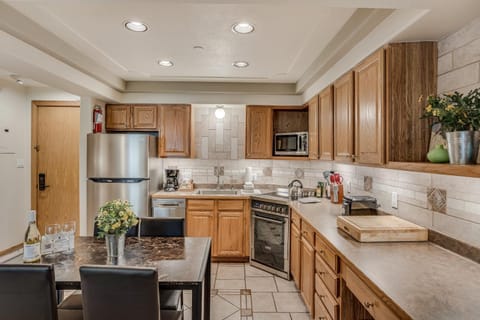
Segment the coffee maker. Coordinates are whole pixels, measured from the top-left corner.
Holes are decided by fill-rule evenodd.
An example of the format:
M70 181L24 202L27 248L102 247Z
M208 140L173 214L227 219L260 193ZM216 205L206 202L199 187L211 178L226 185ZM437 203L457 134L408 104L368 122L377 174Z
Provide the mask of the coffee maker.
M179 185L178 184L179 170L177 169L165 169L166 183L165 181L164 190L169 192L178 190Z

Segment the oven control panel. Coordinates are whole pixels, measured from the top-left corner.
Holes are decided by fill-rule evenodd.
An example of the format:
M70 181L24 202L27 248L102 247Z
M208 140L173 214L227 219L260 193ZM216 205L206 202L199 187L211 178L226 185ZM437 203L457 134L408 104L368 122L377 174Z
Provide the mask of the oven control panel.
M256 210L265 212L279 215L288 216L289 211L288 209L288 205L281 204L269 202L268 201L252 200L251 205L252 210Z

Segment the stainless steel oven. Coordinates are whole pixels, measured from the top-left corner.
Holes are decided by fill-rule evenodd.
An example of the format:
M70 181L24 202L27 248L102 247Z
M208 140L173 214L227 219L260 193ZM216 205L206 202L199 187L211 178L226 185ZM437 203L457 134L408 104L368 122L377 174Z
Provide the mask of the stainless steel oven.
M289 226L290 222L288 205L270 200L264 200L252 199L251 208L251 248L250 261L251 265L272 273L285 279L289 280L290 276L289 241L290 237L289 230Z

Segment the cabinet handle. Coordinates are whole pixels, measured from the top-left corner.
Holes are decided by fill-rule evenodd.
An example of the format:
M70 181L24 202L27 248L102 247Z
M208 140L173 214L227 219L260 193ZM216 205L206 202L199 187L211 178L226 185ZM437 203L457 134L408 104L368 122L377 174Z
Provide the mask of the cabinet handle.
M319 253L323 255L325 254L325 251L324 250L320 250Z
M364 302L364 305L367 309L371 307L374 307L374 303L370 302Z

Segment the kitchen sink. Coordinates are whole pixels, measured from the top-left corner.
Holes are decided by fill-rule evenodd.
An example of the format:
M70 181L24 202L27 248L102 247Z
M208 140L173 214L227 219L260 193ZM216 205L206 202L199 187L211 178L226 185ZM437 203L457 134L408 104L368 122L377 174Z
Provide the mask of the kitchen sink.
M239 190L226 190L218 189L220 190L214 189L200 189L195 192L195 193L201 195L235 195L239 194Z

